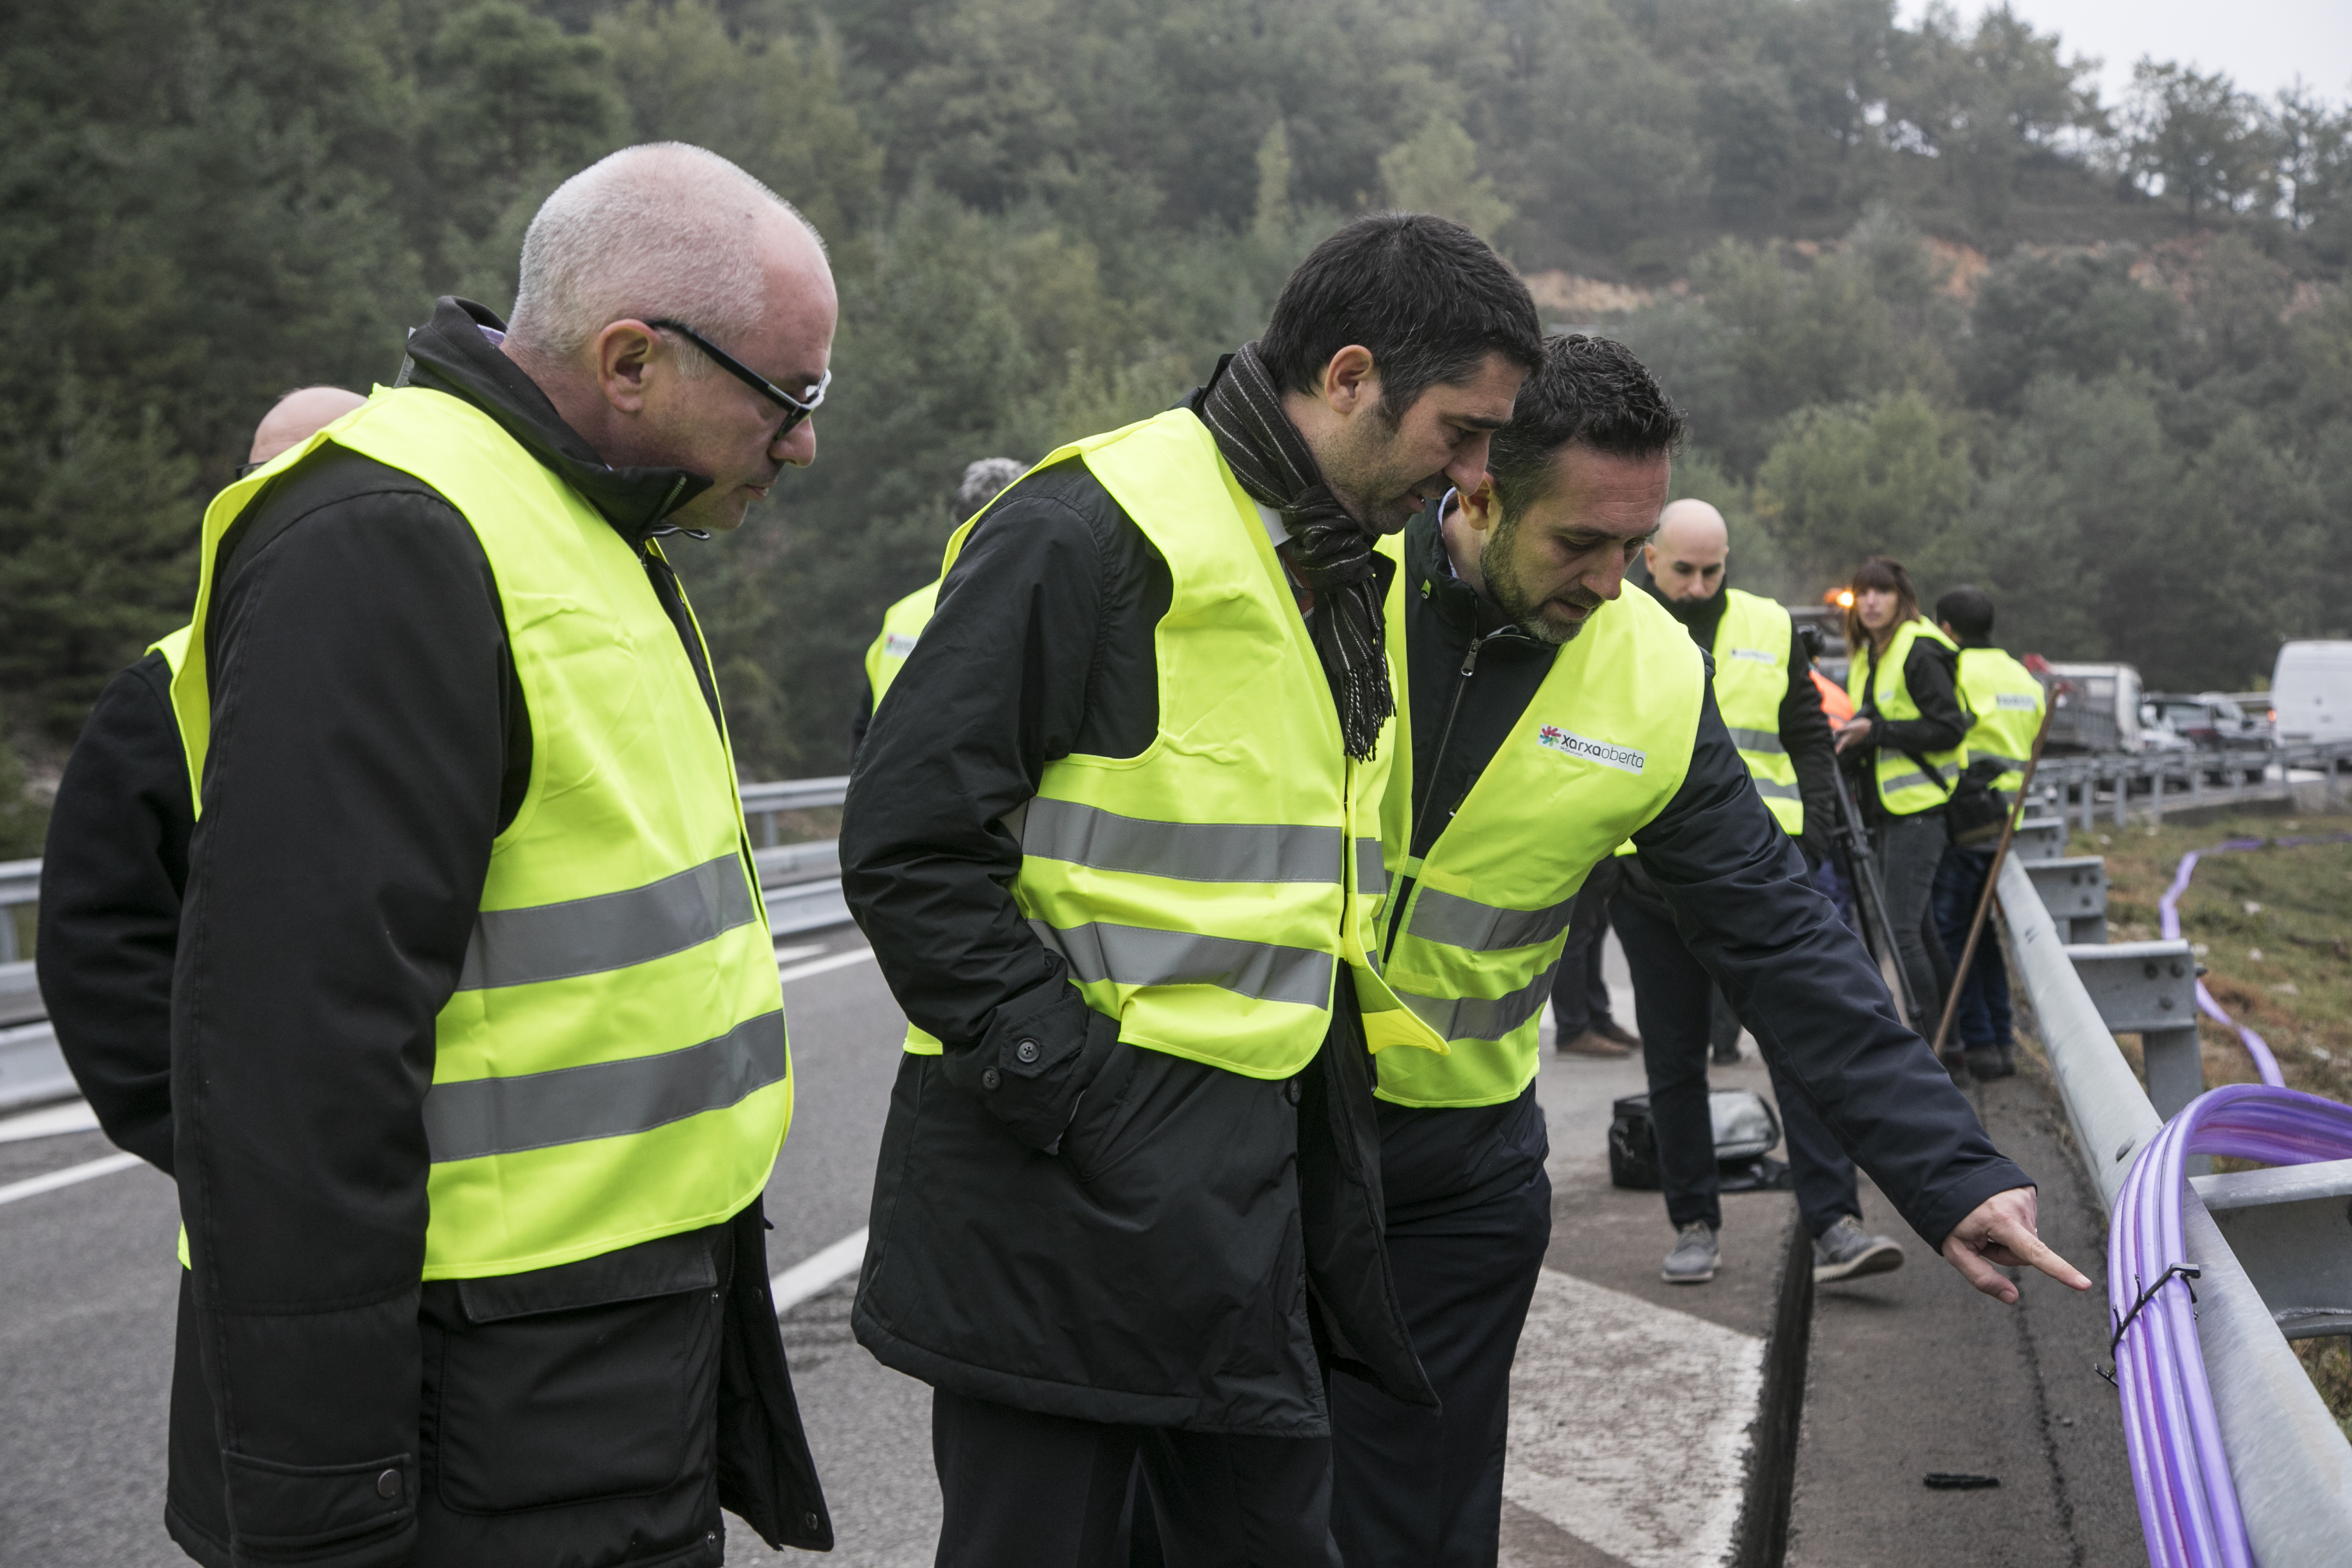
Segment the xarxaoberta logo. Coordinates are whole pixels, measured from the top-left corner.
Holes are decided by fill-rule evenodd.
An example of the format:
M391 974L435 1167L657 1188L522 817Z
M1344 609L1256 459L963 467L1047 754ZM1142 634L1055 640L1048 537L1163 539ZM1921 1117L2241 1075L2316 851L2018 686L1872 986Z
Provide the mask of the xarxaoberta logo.
M1546 724L1539 727L1538 739L1543 746L1633 773L1640 774L1644 769L1647 754L1641 751L1581 736L1555 725Z

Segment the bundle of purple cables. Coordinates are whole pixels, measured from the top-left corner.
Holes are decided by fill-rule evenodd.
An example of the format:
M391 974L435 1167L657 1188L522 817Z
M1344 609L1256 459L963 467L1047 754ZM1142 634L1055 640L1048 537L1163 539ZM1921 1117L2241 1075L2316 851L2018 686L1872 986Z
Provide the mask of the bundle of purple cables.
M2175 878L2159 902L2162 937L2177 941L2181 935L2177 902L2186 889L2202 854L2260 849L2267 847L2288 847L2307 844L2352 841L2352 834L2267 840L2246 838L2226 840L2205 851L2188 851L2178 866ZM2195 997L2201 1013L2236 1032L2248 1053L2263 1085L2279 1086L2284 1082L2274 1056L2261 1036L2236 1022L2216 1002L2200 976L2195 984Z
M2352 1107L2284 1088L2241 1084L2220 1087L2191 1102L2139 1152L2119 1194L2111 1226L2108 1272L2110 1306L2121 1328L2115 1352L2129 1456L2146 1543L2154 1568L2252 1568L2253 1563L2222 1446L2195 1326L2190 1280L2175 1271L2186 1259L2180 1219L2185 1159L2193 1153L2220 1154L2282 1165L2352 1157Z
M2195 993L2201 1011L2239 1033L2263 1082L2219 1088L2191 1101L2138 1153L2118 1195L2110 1232L2108 1290L2116 1335L2115 1356L2134 1483L2147 1547L2154 1568L2254 1568L2223 1446L2196 1331L2192 1272L2188 1270L2181 1220L2186 1159L2192 1154L2217 1154L2282 1165L2352 1157L2352 1107L2284 1088L2275 1058L2259 1036L2231 1020L2199 981ZM2200 855L2186 854L2160 906L2165 937L2179 939L2178 900L2190 879ZM2225 851L2259 848L2264 841L2240 838L2215 847Z

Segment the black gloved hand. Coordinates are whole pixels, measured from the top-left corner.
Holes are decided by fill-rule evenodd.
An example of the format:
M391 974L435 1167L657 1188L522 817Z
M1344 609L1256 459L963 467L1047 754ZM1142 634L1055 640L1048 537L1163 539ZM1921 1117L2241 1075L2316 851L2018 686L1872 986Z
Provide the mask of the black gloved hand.
M1096 1011L1067 981L1059 956L1054 956L1055 977L997 1008L986 1033L974 1046L944 1047L941 1068L950 1083L980 1099L1022 1143L1045 1152L1055 1152L1083 1092L1118 1044L1118 1021Z

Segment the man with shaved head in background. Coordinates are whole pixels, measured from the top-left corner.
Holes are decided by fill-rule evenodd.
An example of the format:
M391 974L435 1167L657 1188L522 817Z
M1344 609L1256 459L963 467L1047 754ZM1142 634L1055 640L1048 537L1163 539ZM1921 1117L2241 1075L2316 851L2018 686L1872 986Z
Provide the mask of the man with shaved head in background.
M1716 698L1729 733L1773 817L1800 844L1810 868L1821 864L1833 823L1834 752L1803 647L1781 605L1727 585L1729 536L1722 513L1702 500L1685 499L1667 505L1643 552L1651 593L1713 658ZM1634 858L1625 858L1611 910L1633 976L1665 1200L1678 1239L1663 1269L1668 1282L1704 1283L1716 1270L1721 1217L1706 1071L1711 1039L1737 1060L1738 1026L1705 968L1686 949L1667 906ZM1790 1090L1780 1065L1767 1058L1785 1128L1801 1212L1816 1241L1815 1280L1823 1282L1898 1268L1904 1258L1899 1243L1862 1231L1854 1167L1802 1095Z
M186 626L165 635L103 689L68 761L51 814L42 865L36 957L41 994L61 1053L108 1138L170 1175L173 1171L168 1004L194 814L186 757L171 710L170 684L187 645ZM241 478L366 401L341 387L309 386L284 394L257 425Z
M795 211L738 168L704 150L668 142L621 151L559 186L527 231L513 323L452 298L410 336L397 385L221 493L205 516L202 586L173 702L199 790L172 1004L173 1146L186 1237L165 1523L198 1562L370 1568L719 1563L727 1507L772 1543L823 1550L832 1542L769 1300L760 1203L793 1102L782 1003L711 670L663 541L735 528L785 469L812 462L837 310L824 246Z

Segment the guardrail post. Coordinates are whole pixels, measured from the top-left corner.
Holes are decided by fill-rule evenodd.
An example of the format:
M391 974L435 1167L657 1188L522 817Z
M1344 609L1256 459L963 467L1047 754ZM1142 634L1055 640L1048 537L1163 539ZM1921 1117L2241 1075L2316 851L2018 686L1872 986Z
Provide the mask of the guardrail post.
M2067 837L2067 827L2063 816L2027 817L2020 821L2011 843L2011 857L2029 863L2051 861L2063 858Z
M2108 889L2102 857L2030 858L2024 866L2032 886L2068 944L2105 944L2107 938L2105 921Z
M2110 1034L2137 1033L2141 1036L2148 1099L2159 1116L2169 1119L2204 1089L2194 1001L2196 964L2185 940L2103 944L2069 944L2064 951Z
M2115 805L2112 822L2116 828L2126 826L2131 771L2128 764L2118 763L2116 771Z
M2200 765L2193 763L2189 770L2189 790L2191 806L2202 805L2203 801L2204 779L2204 768Z
M0 906L0 963L13 963L20 961L15 906Z
M2163 820L2164 798L2168 780L2168 769L2159 758L2152 772L2151 796L2152 823L2160 826Z
M2352 1159L2196 1178L2191 1184L2289 1340L2352 1333Z

